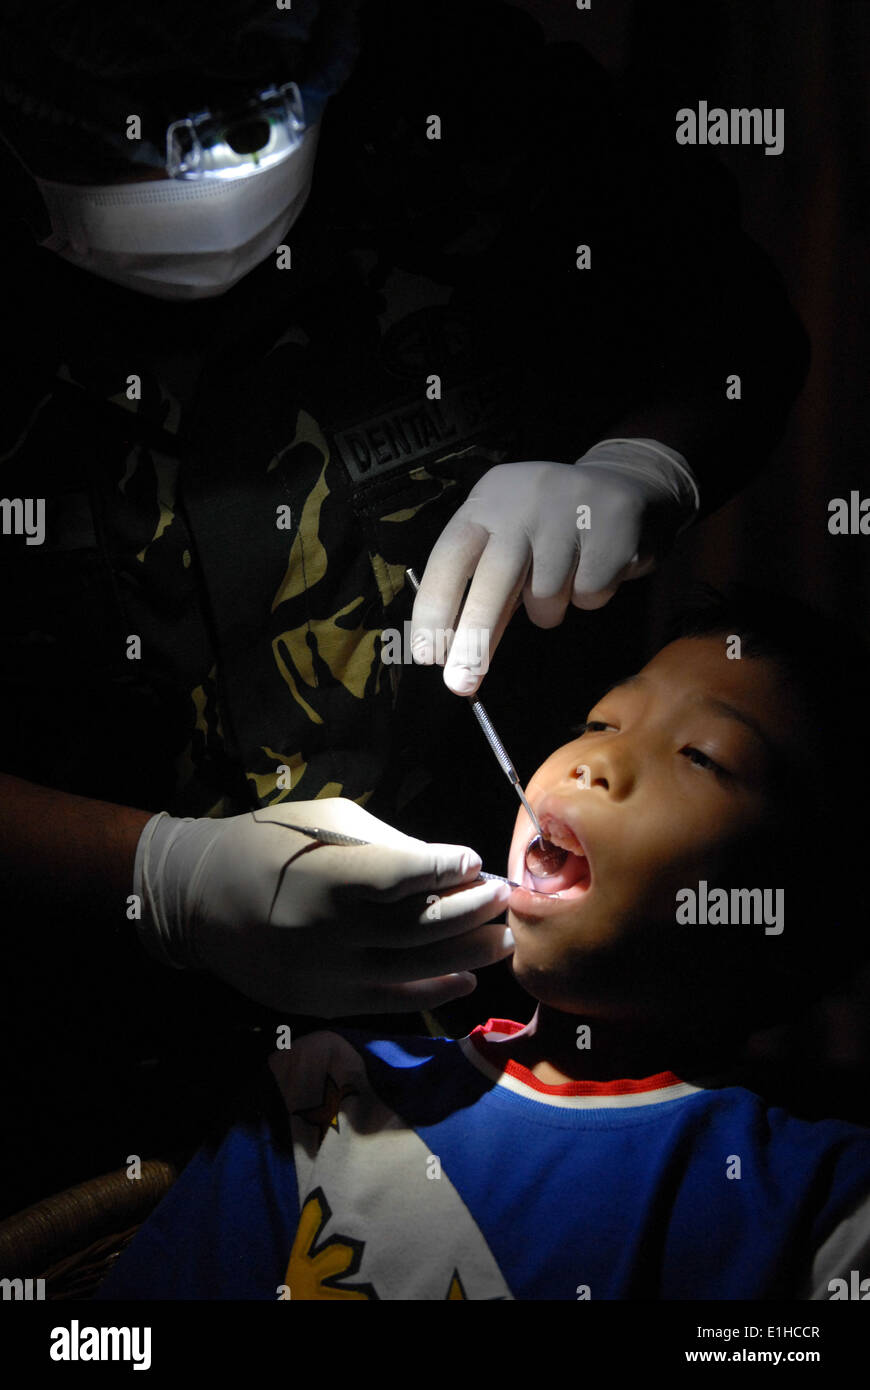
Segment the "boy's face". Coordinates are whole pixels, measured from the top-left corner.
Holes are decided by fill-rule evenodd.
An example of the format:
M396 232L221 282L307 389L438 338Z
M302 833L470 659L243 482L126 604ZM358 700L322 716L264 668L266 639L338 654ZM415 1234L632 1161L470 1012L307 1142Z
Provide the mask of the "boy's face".
M690 992L697 1011L738 987L750 937L765 939L763 926L682 925L676 921L678 889L708 887L783 887L772 864L770 883L746 881L747 868L776 826L772 776L775 756L802 748L801 728L776 668L762 658L727 659L725 637L682 639L663 649L635 678L604 695L588 713L586 733L554 752L533 776L526 793L547 837L567 848L581 844L589 863L571 857L561 878L533 881L524 865L525 850L534 832L524 811L518 817L510 849L508 876L524 885L562 894L551 901L517 889L511 897L508 918L516 943L512 969L519 982L541 1001L563 1011L613 1017L656 1018Z

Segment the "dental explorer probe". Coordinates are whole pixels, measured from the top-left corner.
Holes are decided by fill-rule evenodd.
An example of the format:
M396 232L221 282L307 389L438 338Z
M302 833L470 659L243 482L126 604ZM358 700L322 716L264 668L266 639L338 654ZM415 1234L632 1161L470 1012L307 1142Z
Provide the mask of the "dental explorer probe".
M495 756L506 776L516 792L539 836L543 838L540 825L522 789L518 775L477 694L466 697ZM413 569L407 569L406 573L415 591L419 591L419 581Z
M527 846L526 857L533 848L537 854L551 860L560 855L564 861L565 852L550 844L544 836L537 818L522 789L518 775L477 694L466 697L496 758L509 781L514 788L536 831L536 838ZM415 593L419 591L419 581L413 569L407 568L406 573ZM559 870L555 867L533 875L539 878L551 877Z
M294 825L282 821L274 823L307 836L321 844L344 846L365 846L375 843L323 828ZM558 895L548 894L536 889L530 889L506 877L481 870L478 875L478 880L500 881L514 888L523 888L527 891L542 896L554 897Z

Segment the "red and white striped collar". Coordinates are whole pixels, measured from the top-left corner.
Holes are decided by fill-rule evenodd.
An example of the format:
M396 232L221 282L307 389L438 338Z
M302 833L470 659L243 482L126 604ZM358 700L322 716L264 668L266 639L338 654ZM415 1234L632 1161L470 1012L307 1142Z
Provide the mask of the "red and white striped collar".
M490 1019L485 1023L475 1028L468 1037L460 1040L460 1047L468 1060L491 1079L510 1090L534 1100L563 1108L622 1108L660 1103L696 1093L703 1088L684 1081L672 1072L666 1071L638 1079L620 1079L605 1081L574 1081L557 1084L543 1083L526 1067L504 1054L504 1040L524 1030L526 1025L503 1019Z

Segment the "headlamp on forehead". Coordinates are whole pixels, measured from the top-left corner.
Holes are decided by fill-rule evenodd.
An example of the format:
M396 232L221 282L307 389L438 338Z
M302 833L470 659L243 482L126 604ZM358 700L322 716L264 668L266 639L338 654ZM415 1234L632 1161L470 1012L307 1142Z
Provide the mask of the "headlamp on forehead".
M171 122L166 131L166 170L169 177L175 179L234 179L265 171L284 160L300 146L306 127L303 100L297 83L291 82L265 89L239 108L216 115L207 110Z

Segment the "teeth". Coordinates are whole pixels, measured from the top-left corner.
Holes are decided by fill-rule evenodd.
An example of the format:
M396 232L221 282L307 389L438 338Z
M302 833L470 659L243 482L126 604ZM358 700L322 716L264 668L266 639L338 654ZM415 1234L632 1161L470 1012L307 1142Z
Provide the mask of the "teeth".
M547 842L556 846L565 852L573 855L576 857L586 857L581 848L580 852L563 843L559 840L558 835L547 837ZM579 840L574 842L579 844Z
M558 825L552 826L548 824L547 826L542 825L545 842L555 846L564 851L578 857L586 858L585 852L579 839L571 832L569 827L565 826L565 832L560 836Z

